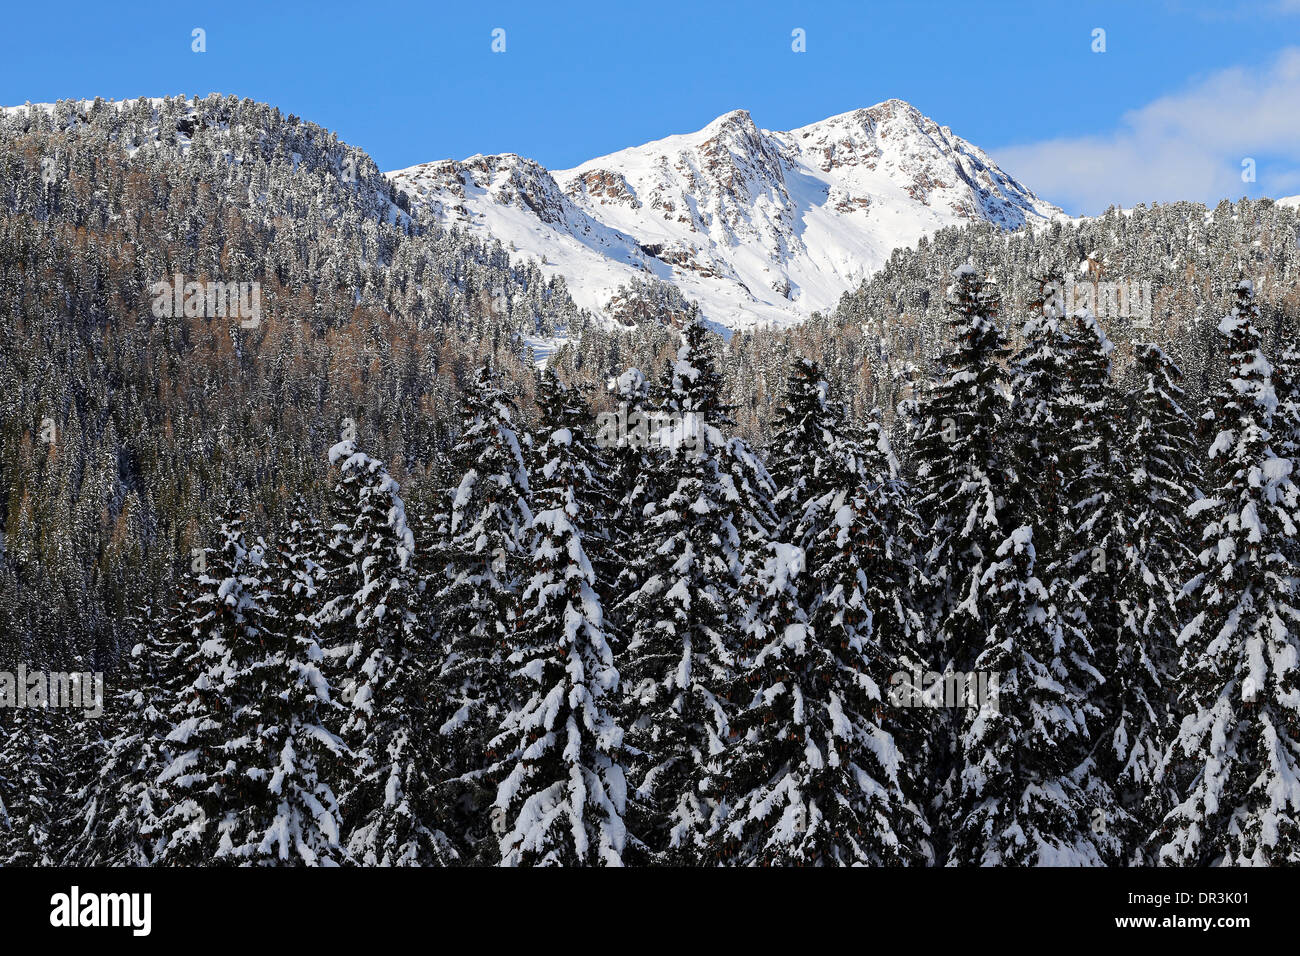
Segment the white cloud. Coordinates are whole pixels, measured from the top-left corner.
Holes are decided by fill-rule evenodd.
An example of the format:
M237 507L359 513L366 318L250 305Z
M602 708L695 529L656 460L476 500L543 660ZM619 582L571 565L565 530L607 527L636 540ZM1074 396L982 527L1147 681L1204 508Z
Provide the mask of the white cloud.
M1128 207L1141 202L1189 200L1209 202L1246 195L1283 196L1300 188L1300 47L1288 47L1267 67L1236 67L1215 73L1179 93L1163 97L1124 115L1117 129L1104 133L1008 147L992 151L998 163L1040 195L1075 212L1098 213L1114 202ZM1242 159L1256 159L1256 183L1242 182Z

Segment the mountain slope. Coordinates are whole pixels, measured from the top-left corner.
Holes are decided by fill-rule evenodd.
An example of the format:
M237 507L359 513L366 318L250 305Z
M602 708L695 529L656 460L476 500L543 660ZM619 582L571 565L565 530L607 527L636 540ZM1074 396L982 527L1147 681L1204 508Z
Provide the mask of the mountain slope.
M953 223L984 220L1009 229L1062 214L1006 174L982 151L902 101L892 100L787 132L760 130L743 109L725 114L696 133L673 136L555 172L513 154L429 163L386 174L410 196L416 216L498 237L517 255L543 261L543 270L564 274L576 303L610 319L618 317L611 300L619 286L652 276L673 283L715 323L737 330L760 324L788 324L834 306L840 295L880 267L896 247L913 245L921 236Z

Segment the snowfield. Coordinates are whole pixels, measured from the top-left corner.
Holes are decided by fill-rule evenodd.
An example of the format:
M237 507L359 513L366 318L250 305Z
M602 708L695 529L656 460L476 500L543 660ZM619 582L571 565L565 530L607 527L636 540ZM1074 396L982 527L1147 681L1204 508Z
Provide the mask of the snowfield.
M760 130L744 109L726 113L698 132L673 136L591 160L570 170L552 171L515 153L427 163L385 174L411 196L418 216L501 240L515 256L537 260L545 272L564 275L576 304L612 321L611 299L621 285L652 276L675 284L712 322L734 331L761 325L789 326L830 307L886 261L893 251L947 225L984 220L1012 229L1065 216L998 168L987 154L896 98L787 132Z

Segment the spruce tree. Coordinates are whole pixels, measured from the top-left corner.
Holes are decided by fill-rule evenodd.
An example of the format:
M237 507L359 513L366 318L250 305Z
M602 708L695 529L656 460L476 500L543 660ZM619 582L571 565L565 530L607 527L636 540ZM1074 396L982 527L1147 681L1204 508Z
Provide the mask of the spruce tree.
M677 357L668 363L658 395L659 425L652 440L663 450L660 499L649 509L646 526L634 552L639 587L621 602L627 643L619 669L623 673L625 724L634 754L633 798L646 809L638 834L659 860L672 863L694 863L709 853L708 837L715 825L716 802L703 791L730 736L727 691L734 676L736 656L734 621L740 576L740 535L733 519L739 496L722 462L726 441L721 430L730 422L720 398L721 382L702 323L687 325Z
M30 867L54 865L58 859L57 832L60 810L59 799L63 784L60 769L60 745L58 723L64 716L47 708L28 706L0 708L0 866Z
M649 382L638 368L630 368L609 382L609 392L617 405L601 419L596 434L596 442L608 462L609 492L612 502L610 515L611 551L617 554L628 555L644 525L646 508L656 500L656 474L654 450L651 445L651 427L649 401ZM616 581L607 599L617 594L620 586Z
M449 779L445 799L461 811L455 828L471 845L491 835L481 827L493 796L482 775L496 758L488 746L513 702L505 660L513 650L517 624L524 532L532 518L523 442L516 423L518 409L489 361L467 387L461 417L462 430L451 456L458 485L451 490L443 548L447 566L432 584L445 654L438 679L442 694L439 727L447 760L445 772Z
M1036 530L1036 548L1041 566L1055 563L1068 523L1063 435L1072 416L1066 409L1072 375L1068 360L1073 349L1059 277L1051 275L1040 280L1039 293L1022 328L1022 346L1010 362L1012 397L1008 418L1007 441L1016 479L1009 493L1012 510L1025 522L1031 520Z
M287 528L282 532L268 573L270 625L266 643L268 685L263 730L268 761L267 803L257 809L249 834L252 862L275 865L330 866L343 860L340 813L335 790L345 764L345 749L336 733L340 710L332 695L319 636L318 622L322 597L320 586L323 532L300 496L294 500Z
M1102 865L1110 848L1110 839L1096 839L1090 798L1074 777L1079 752L1088 745L1086 689L1079 684L1080 674L1086 675L1086 661L1078 655L1086 640L1055 608L1055 599L1039 580L1031 525L1015 529L996 550L982 582L988 601L999 609L972 671L987 678L986 691L962 712L957 771L958 789L946 810L950 840L947 864L993 866Z
M1059 760L1074 764L1074 777L1085 794L1095 845L1109 863L1118 861L1125 813L1116 806L1113 768L1099 769L1097 749L1105 723L1115 720L1120 690L1115 668L1119 611L1115 585L1125 533L1122 476L1119 454L1121 402L1111 382L1111 358L1114 348L1095 318L1085 310L1063 317L1059 280L1048 276L1025 328L1026 345L1016 360L1011 426L1015 439L1009 452L1018 480L1014 495L1018 522L1032 529L1035 573L1059 634L1069 643L1056 654L1064 668L1056 676L1080 696L1078 731L1062 739Z
M731 723L739 739L726 753L712 786L725 802L724 823L716 839L721 860L740 865L895 865L923 863L929 854L924 818L903 788L908 772L892 735L881 728L883 687L868 674L866 641L853 641L841 631L827 640L813 631L799 602L796 581L805 571L805 553L797 546L772 541L761 564L750 569L752 601L740 624L747 664L731 695L742 706Z
M1273 426L1275 452L1280 456L1295 459L1300 451L1300 348L1294 344L1294 332L1288 329L1288 339L1280 348L1277 359L1273 366L1272 382L1279 402Z
M917 506L926 527L929 546L925 565L932 589L932 642L934 663L961 671L968 671L996 614L980 584L1004 538L1008 470L1003 435L1007 407L1005 373L1001 363L1009 353L996 323L999 301L996 292L969 264L955 269L949 293L953 349L941 358L941 376L931 386L920 405L921 422L913 453L919 499Z
M457 858L449 837L438 825L433 791L442 771L442 749L434 718L434 655L420 617L419 585L414 565L415 543L398 485L381 462L358 450L354 441L346 440L330 448L330 462L340 470L339 488L357 488L356 509L342 534L355 556L360 578L356 593L331 596L332 603L350 608L356 636L343 668L340 698L348 709L340 735L352 754L352 773L338 794L345 832L342 841L350 857L359 865L402 866L445 864Z
M529 532L531 577L524 589L521 626L508 661L517 689L513 697L520 702L507 714L493 748L502 754L494 812L498 821L500 861L503 865L621 865L625 842L626 779L623 734L613 712L619 690L619 677L604 629L602 606L596 591L597 576L584 548L584 529L598 526L599 516L592 513L604 496L580 413L573 408L571 392L552 378L543 390L541 427L544 439L538 450L532 488L536 510Z
M622 561L614 547L615 530L611 515L616 507L610 476L611 465L594 434L596 421L585 402L580 388L564 384L551 367L539 373L536 398L541 426L550 433L566 430L573 436L581 436L582 440L573 439L568 454L579 460L573 466L584 478L574 486L574 494L580 498L577 510L583 547L596 574L596 590L598 595L612 594ZM531 475L547 478L542 472L552 464L553 450L548 446L533 450L529 471Z
M164 842L156 862L165 865L201 865L243 862L249 855L248 809L260 804L265 785L265 756L260 717L264 699L262 648L268 632L263 548L246 540L240 508L231 500L226 504L218 549L206 549L195 590L177 621L182 631L167 638L180 646L185 668L194 677L172 706L169 721L173 727L166 740L172 761L157 778L166 807L160 819Z
M839 485L845 473L854 471L857 465L851 460L852 450L843 446L843 437L837 433L833 419L835 411L829 397L830 388L816 362L797 356L789 369L785 396L775 415L775 432L769 452L770 473L778 491L775 503L778 521L777 538L791 541L796 525L809 519L806 511L808 504L822 500L826 492Z
M1292 477L1293 461L1278 456L1272 444L1278 404L1269 361L1261 354L1253 283L1243 279L1236 285L1234 306L1218 326L1228 352L1228 376L1210 404L1215 433L1209 448L1206 496L1188 507L1202 549L1185 590L1193 599L1195 612L1177 638L1182 652L1178 682L1181 723L1166 759L1166 774L1180 801L1166 816L1155 838L1160 863L1177 865L1275 865L1300 863L1300 612L1296 607L1294 565L1287 559L1296 538L1296 512L1300 494Z
M877 416L862 430L851 425L842 405L829 399L829 388L815 363L798 358L792 366L777 434L773 470L784 480L777 501L782 534L796 545L772 543L746 576L751 599L741 623L748 662L732 698L753 705L736 718L737 727L749 729L735 751L727 756L725 780L733 801L743 802L730 815L724 839L730 856L748 861L822 863L922 863L931 856L927 825L918 804L918 770L924 763L930 712L890 698L899 673L910 683L923 668L915 650L923 638L923 622L913 602L924 586L917 567L918 524ZM763 774L783 773L801 829L797 837L781 826L764 833L774 818L753 812L762 804Z
M911 454L919 513L927 542L922 564L928 584L925 605L927 613L925 655L937 672L969 674L984 646L987 635L1003 613L984 583L1010 523L1008 496L1014 465L1005 449L1008 410L1006 373L1002 364L1009 353L996 321L1000 301L994 288L968 264L954 270L948 294L952 349L940 358L938 375L917 404L917 420ZM955 714L943 710L935 715L933 745L925 771L937 828L936 845L942 857L948 836L942 827L952 816L937 809L954 797L961 783L953 777L961 762L956 754L961 731Z
M1119 645L1120 601L1116 588L1122 552L1127 537L1120 439L1121 400L1111 381L1111 365L1114 346L1093 315L1085 309L1069 317L1072 326L1066 367L1069 383L1065 397L1062 450L1063 490L1067 512L1061 551L1052 555L1060 565L1052 573L1069 576L1078 601L1064 609L1090 637L1095 649L1094 664L1103 678L1101 709L1112 716L1117 708L1118 684L1108 679L1117 673L1116 651Z
M1193 557L1185 514L1196 483L1196 453L1193 441L1194 425L1184 408L1187 398L1180 385L1181 371L1155 344L1140 344L1135 360L1139 380L1127 399L1133 415L1123 457L1127 468L1122 483L1124 537L1120 544L1115 590L1118 602L1119 631L1113 669L1107 676L1112 704L1096 746L1097 773L1112 783L1124 817L1116 822L1124 845L1139 863L1145 840L1173 804L1159 770L1171 736L1175 645L1182 608L1179 600L1183 579Z
M165 810L163 792L156 780L172 757L166 739L172 729L168 713L174 697L184 689L177 657L180 646L167 642L165 635L176 632L169 624L181 610L179 602L162 616L147 607L131 618L132 647L117 676L123 687L106 703L106 716L110 722L103 762L96 777L77 795L79 830L71 837L64 861L70 865L143 866L152 865L161 848L160 814Z

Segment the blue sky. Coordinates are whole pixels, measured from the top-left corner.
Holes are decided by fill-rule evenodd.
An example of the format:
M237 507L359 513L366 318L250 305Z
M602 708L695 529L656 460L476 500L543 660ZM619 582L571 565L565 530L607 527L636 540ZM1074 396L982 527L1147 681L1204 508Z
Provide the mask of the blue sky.
M1300 0L1041 2L725 2L377 3L65 3L9 5L0 42L0 104L71 97L230 93L267 102L338 131L341 137L368 150L383 169L482 152L516 151L555 169L673 133L696 130L726 110L746 107L763 128L786 129L897 96L984 148L1035 191L1073 212L1098 212L1110 202L1300 194ZM206 53L191 51L193 28L206 30ZM492 30L505 29L505 53L492 53ZM806 31L806 53L791 50L795 28ZM1254 159L1255 182L1242 182L1242 161ZM1097 28L1105 30L1105 53L1092 51Z

